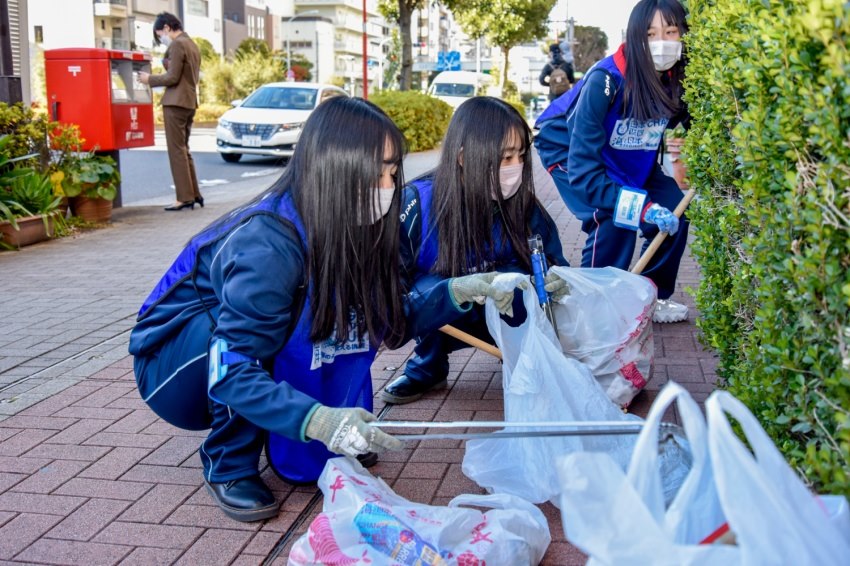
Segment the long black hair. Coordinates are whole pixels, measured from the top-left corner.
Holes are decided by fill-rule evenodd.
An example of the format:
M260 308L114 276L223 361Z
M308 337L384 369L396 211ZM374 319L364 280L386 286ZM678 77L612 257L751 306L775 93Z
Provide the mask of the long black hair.
M460 105L452 117L443 143L441 157L434 175L432 205L433 225L438 231L439 252L433 271L445 277L454 277L477 271L492 270L497 244L511 244L521 264L530 271L530 253L527 241L528 223L535 206L539 206L534 192L531 157L531 132L527 123L514 107L497 98L483 96L472 98ZM500 187L499 173L504 147L514 136L520 140L524 154L521 187L511 199L504 200ZM495 208L502 220L499 243L494 236Z
M657 118L670 117L681 110L682 82L684 76L686 61L684 54L678 62L660 78L655 68L649 48L647 33L656 12L660 11L664 24L677 26L682 37L688 32L685 10L678 0L642 0L632 9L627 28L625 50L626 65L624 99L624 104L629 117L643 121Z
M291 194L306 231L307 247L306 255L311 315L310 339L314 342L324 341L334 334L342 341L354 330L360 338L367 332L374 344L383 339L391 348L400 346L404 335L405 321L399 263L399 195L403 185L402 160L406 148L403 135L387 115L377 106L360 98L334 97L321 104L308 118L292 157L283 173L273 186L250 202L216 221L212 226L225 223L265 198L280 199L287 191ZM390 211L374 224L363 223L363 218L372 218L376 207L374 193L386 165L398 165L394 179L395 193ZM385 149L392 153L385 161Z

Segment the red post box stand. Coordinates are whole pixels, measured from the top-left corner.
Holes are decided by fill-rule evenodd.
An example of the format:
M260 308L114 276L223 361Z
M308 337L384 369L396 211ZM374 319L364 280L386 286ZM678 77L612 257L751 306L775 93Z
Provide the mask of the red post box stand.
M153 101L150 87L138 81L139 72L151 72L151 56L144 53L93 48L69 48L45 50L45 78L50 118L64 124L77 124L84 139L83 150L109 154L120 165L118 150L154 145ZM121 205L120 187L113 206Z

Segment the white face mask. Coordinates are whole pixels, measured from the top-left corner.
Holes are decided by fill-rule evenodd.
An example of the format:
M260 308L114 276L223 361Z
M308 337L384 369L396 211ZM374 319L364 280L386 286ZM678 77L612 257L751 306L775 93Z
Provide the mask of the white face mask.
M672 67L680 60L682 52L682 41L656 40L658 41L649 41L649 46L655 68L659 72L668 70Z
M168 47L172 41L172 40L168 34L169 33L164 33L161 35L159 35L159 38L160 42L163 46Z
M367 220L358 221L358 225L374 224L385 216L389 211L391 207L395 192L395 188L372 188L373 198L372 217Z
M516 194L522 182L523 164L519 164L501 167L499 171L499 178L502 195L504 200L509 199ZM496 200L495 194L493 199Z

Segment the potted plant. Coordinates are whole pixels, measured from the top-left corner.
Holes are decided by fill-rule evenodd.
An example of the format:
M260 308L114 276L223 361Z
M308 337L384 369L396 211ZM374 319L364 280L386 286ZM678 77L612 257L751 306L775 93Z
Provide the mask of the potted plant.
M111 219L112 201L115 199L120 181L120 173L117 165L111 157L88 152L67 161L62 169L55 171L50 178L62 195L68 197L72 214L90 222L107 222Z
M668 130L665 135L665 150L669 157L673 173L673 177L679 186L683 190L688 188L688 183L686 178L687 172L686 165L682 157L682 149L685 142L685 138L686 132L683 126L680 124L671 130Z
M47 175L40 174L31 169L6 171L1 175L0 200L0 243L6 248L18 248L45 240L54 235L56 225L64 223L64 216L60 210L61 197L54 194L52 183Z

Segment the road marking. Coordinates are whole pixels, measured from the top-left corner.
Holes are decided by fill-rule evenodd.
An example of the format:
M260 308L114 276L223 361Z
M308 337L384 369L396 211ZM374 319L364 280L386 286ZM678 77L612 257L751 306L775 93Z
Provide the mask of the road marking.
M244 172L240 176L244 178L257 177L279 174L281 169L277 168L270 168L268 169L263 169L258 171Z
M211 180L201 179L199 182L199 186L209 187L218 185L229 184L230 181L223 179L215 179ZM171 190L176 188L174 184L171 184L170 186Z

